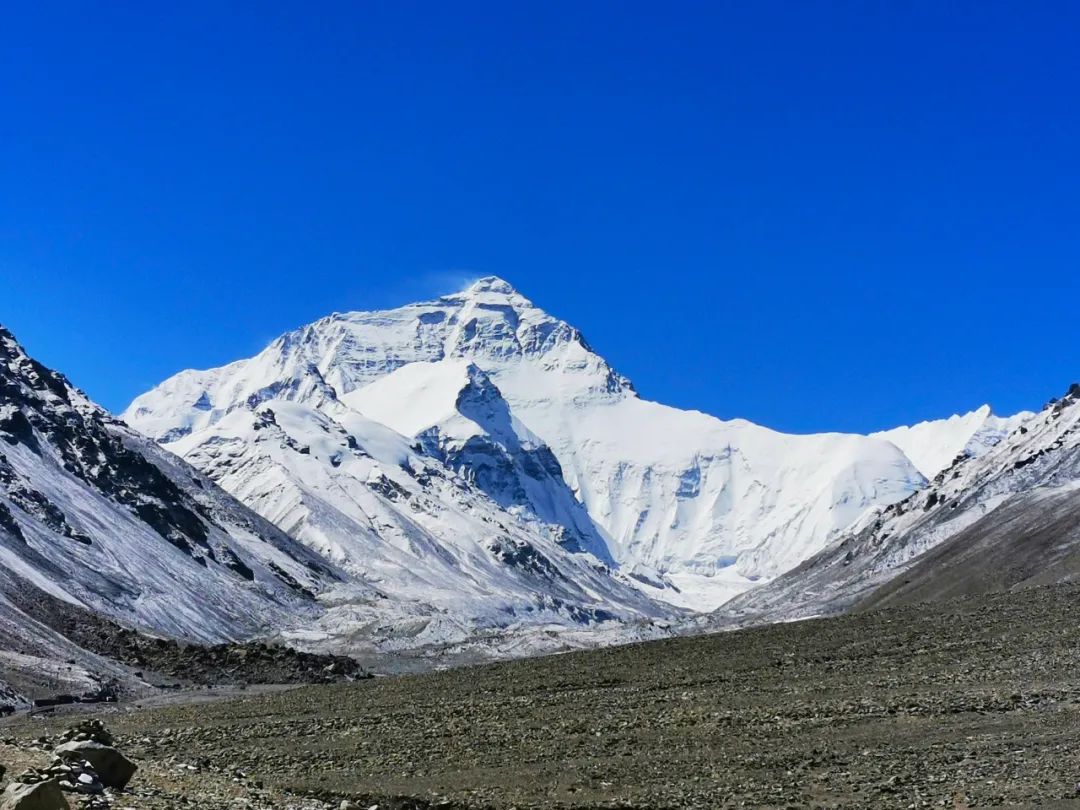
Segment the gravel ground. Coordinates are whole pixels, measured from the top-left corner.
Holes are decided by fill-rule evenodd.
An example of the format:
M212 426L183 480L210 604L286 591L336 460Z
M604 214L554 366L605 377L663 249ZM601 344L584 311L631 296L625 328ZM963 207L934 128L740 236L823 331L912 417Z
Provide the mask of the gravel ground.
M308 687L220 702L150 708L120 707L99 715L119 736L123 750L144 765L131 786L139 807L239 807L335 807L345 797L364 807L574 808L791 807L968 807L998 805L1080 806L1080 588L1054 587L937 605L908 607L809 622L344 685ZM15 721L0 732L26 740L65 727L65 717Z

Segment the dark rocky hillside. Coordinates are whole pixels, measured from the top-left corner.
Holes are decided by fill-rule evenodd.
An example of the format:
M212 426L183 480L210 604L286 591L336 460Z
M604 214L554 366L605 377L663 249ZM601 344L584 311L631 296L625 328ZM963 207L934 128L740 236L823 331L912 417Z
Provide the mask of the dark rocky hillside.
M859 605L859 609L923 602L937 602L955 597L1013 591L1025 588L1080 580L1080 490L1068 485L1059 489L1042 489L1015 497L971 526L920 557L915 565L880 588Z

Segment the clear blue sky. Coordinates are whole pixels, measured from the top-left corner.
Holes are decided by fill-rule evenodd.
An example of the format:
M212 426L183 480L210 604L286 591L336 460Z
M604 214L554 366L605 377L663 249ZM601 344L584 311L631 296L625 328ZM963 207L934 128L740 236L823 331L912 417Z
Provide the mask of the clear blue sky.
M467 276L502 275L539 304L576 325L649 398L789 430L871 430L991 404L1002 413L1040 405L1080 376L1080 49L1076 3L911 2L394 2L21 4L6 8L0 39L0 317L36 354L113 409L180 368L212 366L253 353L276 334L330 312L394 305L453 290Z

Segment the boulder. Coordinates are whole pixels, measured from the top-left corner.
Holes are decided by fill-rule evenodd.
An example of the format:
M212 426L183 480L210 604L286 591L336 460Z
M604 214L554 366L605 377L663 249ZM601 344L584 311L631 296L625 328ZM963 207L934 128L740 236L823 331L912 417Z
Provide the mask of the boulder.
M67 742L57 747L54 752L58 757L84 760L90 763L104 786L120 789L125 788L138 767L113 747L89 740Z
M33 784L11 783L0 797L0 810L69 810L69 805L57 782L54 779Z

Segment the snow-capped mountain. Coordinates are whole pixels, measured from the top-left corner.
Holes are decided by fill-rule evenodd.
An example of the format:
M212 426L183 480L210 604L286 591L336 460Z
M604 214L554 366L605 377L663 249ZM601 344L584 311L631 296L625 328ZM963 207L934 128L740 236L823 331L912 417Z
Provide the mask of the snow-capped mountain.
M841 539L761 589L742 595L723 606L714 619L721 625L760 623L842 612L871 597L875 590L892 581L891 593L911 592L927 595L975 593L984 587L975 581L988 576L1000 581L1038 581L1036 568L1051 582L1064 575L1060 561L1073 548L1067 517L1076 512L1077 485L1080 480L1080 386L1074 386L1064 398L1050 402L1040 413L1024 417L1011 433L974 455L960 455L954 464L939 472L929 487L863 518ZM906 572L919 563L923 569L911 582ZM995 560L1003 567L991 572Z
M9 333L0 332L0 632L33 650L65 643L23 611L28 586L110 618L158 633L203 641L274 635L308 648L491 657L661 636L685 608L706 612L735 597L714 622L745 623L847 609L937 544L962 533L1011 496L1052 487L1074 487L1080 462L1072 434L1080 415L1076 391L1042 412L1000 419L987 409L869 436L842 434L787 435L741 420L726 421L644 400L572 327L537 308L504 281L489 277L456 294L394 310L336 314L278 338L256 357L209 371L184 371L134 401L124 416L139 434L95 405L63 378L30 359ZM1072 514L1070 495L1062 490L1060 515Z
M901 501L927 482L897 445L883 438L841 434L788 436L742 420L726 421L645 401L571 326L545 313L501 279L485 278L459 293L393 310L336 314L284 335L255 357L208 371L184 371L136 399L123 415L130 424L189 460L270 520L341 563L391 586L379 544L407 549L401 565L414 566L410 555L433 561L464 532L475 543L474 528L445 530L442 514L417 519L435 543L419 555L402 539L408 532L341 482L344 453L309 451L304 463L321 465L317 471L284 464L253 441L253 418L267 405L278 425L298 447L314 448L320 435L334 435L376 460L378 473L358 466L351 479L384 476L453 514L462 512L448 493L463 485L471 497L483 497L524 526L521 540L543 534L561 551L611 565L651 596L697 609L710 609L743 590L769 580L823 548L871 507ZM448 482L437 493L421 469L441 472ZM327 517L345 511L350 519L336 524ZM395 472L407 464L422 480ZM388 458L372 447L395 448ZM315 491L310 482L330 478Z
M0 614L15 634L14 609L6 596L29 585L63 601L128 624L170 636L212 642L267 634L318 615L317 594L340 583L343 575L334 566L226 494L205 476L93 404L62 376L31 360L9 332L0 327Z

